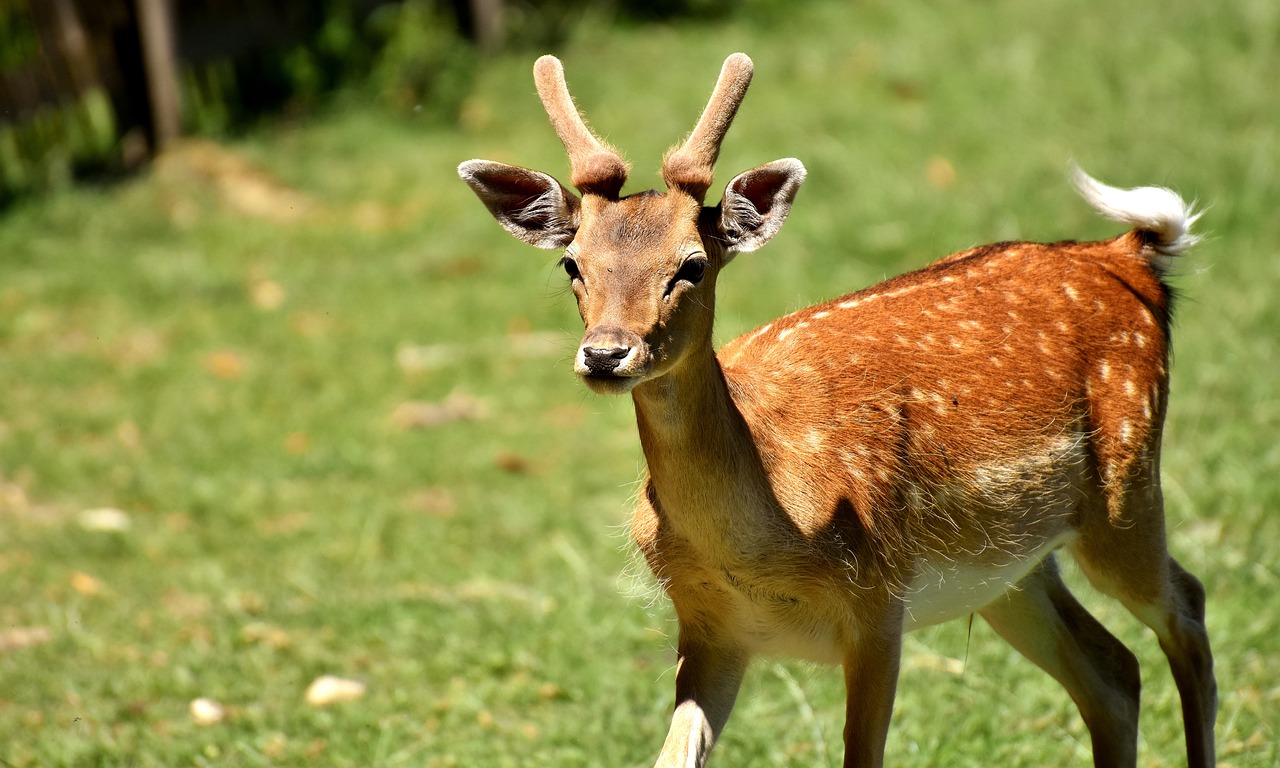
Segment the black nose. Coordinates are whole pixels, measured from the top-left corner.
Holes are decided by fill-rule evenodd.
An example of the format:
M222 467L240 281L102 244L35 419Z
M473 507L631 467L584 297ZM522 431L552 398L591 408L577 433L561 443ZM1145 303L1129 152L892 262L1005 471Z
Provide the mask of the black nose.
M592 374L606 374L613 373L619 365L632 351L630 347L619 346L606 348L583 347L583 358L586 366Z

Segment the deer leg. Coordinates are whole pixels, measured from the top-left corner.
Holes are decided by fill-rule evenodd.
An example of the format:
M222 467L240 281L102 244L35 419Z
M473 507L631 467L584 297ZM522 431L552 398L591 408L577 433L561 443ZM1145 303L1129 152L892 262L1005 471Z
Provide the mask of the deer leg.
M1076 547L1076 557L1084 572L1096 587L1122 602L1130 612L1154 631L1167 658L1180 695L1189 768L1213 768L1216 763L1213 727L1218 703L1211 648L1205 623L1205 594L1201 583L1166 552L1162 537L1157 544L1130 540L1135 537L1124 536L1131 546L1111 544L1105 552L1083 540ZM1158 550L1151 558L1140 554L1143 543ZM1132 563L1144 563L1148 567L1139 573Z
M1200 582L1174 559L1169 558L1169 575L1167 581L1167 598L1160 611L1144 620L1157 634L1161 647L1169 662L1181 699L1189 766L1212 768L1216 762L1213 728L1218 704L1211 650L1205 622L1205 591Z
M1215 768L1214 722L1218 704L1211 649L1205 622L1205 592L1200 582L1169 555L1167 548L1162 494L1159 486L1157 463L1153 460L1116 492L1120 494L1112 506L1116 511L1107 517L1087 519L1071 549L1084 574L1096 588L1120 601L1130 612L1154 631L1168 660L1180 695L1189 768Z
M981 615L1005 641L1063 685L1078 707L1091 735L1094 763L1097 768L1130 767L1136 765L1140 684L1138 659L1075 600L1061 578L1052 555L1007 593L983 609Z
M846 688L846 720L844 730L844 768L881 768L884 763L884 755L898 679L902 639L902 606L896 603L881 624L863 635L847 655L844 664Z
M704 765L711 750L728 720L749 659L748 655L735 649L715 646L704 642L691 640L682 633L676 676L676 703L671 725L655 768L699 768Z

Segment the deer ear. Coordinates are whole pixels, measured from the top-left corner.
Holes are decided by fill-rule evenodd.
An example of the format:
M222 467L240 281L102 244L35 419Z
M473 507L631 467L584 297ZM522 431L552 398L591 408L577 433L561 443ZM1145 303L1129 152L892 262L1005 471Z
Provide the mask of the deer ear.
M719 234L731 254L757 250L770 240L780 229L788 214L799 187L806 175L806 170L799 160L788 158L762 165L742 173L729 182L720 205Z
M565 247L573 240L579 224L580 199L551 176L542 172L485 160L469 160L458 167L459 175L472 189L498 222L518 239L540 248L557 249Z

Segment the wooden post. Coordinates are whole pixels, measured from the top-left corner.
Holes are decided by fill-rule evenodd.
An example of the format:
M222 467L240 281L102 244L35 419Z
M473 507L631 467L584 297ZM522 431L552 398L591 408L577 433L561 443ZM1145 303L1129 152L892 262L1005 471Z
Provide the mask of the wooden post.
M501 47L505 33L503 0L471 0L471 10L473 15L474 29L474 38L478 46L483 50L491 52L495 51Z
M171 0L135 0L152 123L153 153L160 153L181 133L181 107L178 78L173 11Z

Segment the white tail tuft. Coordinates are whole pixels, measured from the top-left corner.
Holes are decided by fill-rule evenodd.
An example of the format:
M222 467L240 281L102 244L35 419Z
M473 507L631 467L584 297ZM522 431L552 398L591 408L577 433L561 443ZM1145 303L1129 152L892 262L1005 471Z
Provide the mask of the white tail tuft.
M1159 254L1171 257L1183 253L1199 242L1200 238L1191 232L1191 228L1201 214L1194 210L1194 204L1188 204L1176 193L1166 188L1152 186L1126 189L1109 186L1091 177L1073 163L1071 169L1072 181L1079 194L1093 207L1105 216L1155 236L1154 247Z

